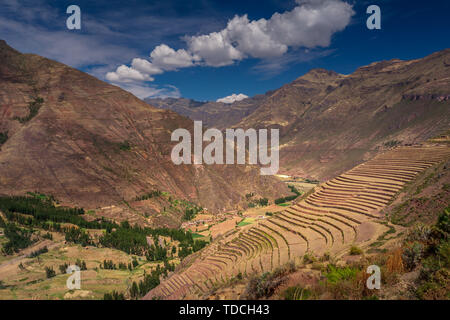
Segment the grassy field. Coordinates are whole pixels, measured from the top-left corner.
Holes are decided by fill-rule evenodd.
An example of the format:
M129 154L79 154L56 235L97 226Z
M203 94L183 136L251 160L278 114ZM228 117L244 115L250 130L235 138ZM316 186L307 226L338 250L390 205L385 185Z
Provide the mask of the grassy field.
M291 202L285 202L287 203L282 203L278 204L278 206L287 207L291 205Z
M193 239L205 238L205 236L198 233L193 233L192 236Z
M255 219L253 218L244 218L240 223L239 221L238 226L241 227L251 224L255 222Z
M66 245L62 239L53 242L55 247L35 258L21 258L17 255L7 257L0 255L0 280L4 286L0 291L0 300L9 299L103 299L104 294L115 290L119 292L127 292L133 282L143 279L144 272L148 273L157 266L160 262L148 262L145 257L133 256L115 249L91 247L83 247L79 245ZM70 274L62 273L59 266L66 263L70 265L75 263L78 259L86 263L87 270L81 271L81 290L69 290L65 284ZM132 262L133 257L137 258L138 264L133 270L107 270L100 267L104 260L112 260L117 266L121 262L127 264ZM51 278L46 277L45 267L51 267L57 275ZM177 259L170 262L178 263Z

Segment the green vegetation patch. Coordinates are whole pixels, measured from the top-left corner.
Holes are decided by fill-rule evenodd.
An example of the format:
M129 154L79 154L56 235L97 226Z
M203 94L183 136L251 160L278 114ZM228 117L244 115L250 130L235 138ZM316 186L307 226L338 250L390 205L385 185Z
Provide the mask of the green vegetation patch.
M400 145L402 142L403 141L395 140L392 140L385 142L383 145L386 147L390 148Z
M327 271L325 274L328 283L335 284L336 284L341 281L354 279L356 277L358 270L357 268L349 267L348 266L344 267L338 267L331 264L327 266Z
M37 115L41 107L44 102L44 99L40 97L35 97L34 100L29 103L28 108L29 112L27 116L23 117L14 117L14 119L19 121L21 123L25 123L29 121Z
M295 193L295 195L279 198L275 200L275 204L281 205L283 206L287 206L288 204L283 205L286 201L287 202L294 200L299 196L301 195L301 192L296 189L295 186L291 185L288 185L288 187L291 191L291 192Z
M8 131L4 131L6 132L0 132L0 146L4 144L8 139Z
M362 249L361 249L358 247L354 245L352 247L351 245L350 251L350 255L359 255L363 253Z
M244 218L244 219L240 221L237 225L237 226L241 227L254 223L254 219L252 218Z
M283 296L285 300L308 300L312 295L312 293L310 289L304 288L300 286L294 286L288 288L283 292L282 296Z
M206 236L196 233L192 233L192 238L194 239L203 238Z
M284 207L287 207L291 205L288 203L280 203L276 205Z
M267 198L261 198L257 199L254 199L249 202L248 205L249 208L254 208L260 206L258 207L263 207L268 205L269 201Z

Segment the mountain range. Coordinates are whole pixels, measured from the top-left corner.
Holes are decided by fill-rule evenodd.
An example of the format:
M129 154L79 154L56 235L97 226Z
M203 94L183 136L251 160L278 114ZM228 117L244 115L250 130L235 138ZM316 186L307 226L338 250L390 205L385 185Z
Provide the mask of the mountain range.
M155 190L169 192L174 198L190 200L212 211L219 211L239 208L245 201L244 195L251 192L270 199L289 193L287 187L273 177L261 176L258 168L239 165L174 165L170 156L173 145L170 134L177 128L193 129L192 121L174 112L154 108L122 89L99 80L87 74L57 62L32 54L22 54L1 41L0 46L0 155L0 195L20 195L35 191L53 196L66 205L83 207L88 209L121 204L127 210L131 201L137 197ZM149 204L148 208L140 207L140 211L149 213L163 211L163 208L155 208Z
M351 74L345 75L322 69L315 69L276 90L231 104L212 102L200 103L186 99L145 100L156 107L174 110L194 120L202 120L209 126L221 129L228 128L280 128L280 157L281 173L325 180L330 179L385 150L397 145L418 144L446 130L450 125L450 48L420 59L405 61L396 59L378 62L359 68Z

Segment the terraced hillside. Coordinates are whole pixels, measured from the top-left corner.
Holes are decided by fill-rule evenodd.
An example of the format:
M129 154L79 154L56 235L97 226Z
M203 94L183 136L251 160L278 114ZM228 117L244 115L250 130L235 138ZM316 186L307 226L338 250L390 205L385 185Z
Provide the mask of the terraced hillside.
M150 299L157 297L168 299L199 298L213 286L239 274L246 276L268 271L294 260L309 252L320 255L326 252L337 255L347 250L351 244L367 245L376 240L380 234L386 231L380 209L386 206L405 185L426 169L450 157L450 149L448 145L429 144L415 147L400 147L380 154L374 158L317 187L314 192L294 205L270 218L244 228L234 230L224 237L203 250L200 256L190 265L185 266L147 294L145 298Z

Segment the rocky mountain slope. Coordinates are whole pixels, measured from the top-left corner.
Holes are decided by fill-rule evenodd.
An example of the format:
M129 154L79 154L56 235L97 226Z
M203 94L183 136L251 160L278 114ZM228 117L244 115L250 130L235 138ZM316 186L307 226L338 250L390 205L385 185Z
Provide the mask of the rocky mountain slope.
M247 192L254 192L258 195L273 198L287 192L287 188L273 178L261 176L257 168L234 166L173 165L170 155L174 143L170 141L172 131L178 128L192 129L192 121L173 112L154 108L127 92L67 66L33 54L21 54L1 40L0 45L0 172L0 194L23 194L29 191L37 191L54 196L66 205L94 208L113 205L119 202L126 203L136 197L156 189L168 192L178 198L188 199L212 210L237 208Z
M234 279L246 279L251 284L256 276L263 274L268 276L270 272L281 269L290 264L294 266L310 255L340 257L347 254L351 246L357 245L366 251L387 241L387 236L397 231L386 222L383 209L390 205L405 188L423 178L427 170L434 171L449 161L450 149L447 144L428 144L423 146L400 147L387 151L331 180L319 185L311 194L307 195L282 211L248 226L243 226L230 231L194 256L190 263L183 261L174 273L146 295L145 299L163 298L168 299L203 299L210 296L216 288L232 283ZM255 290L251 290L253 299L258 295Z
M282 146L280 151L281 165L285 172L322 179L331 178L376 154L380 151L398 144L409 144L420 143L450 127L450 48L421 59L409 61L394 60L379 62L358 69L350 75L344 75L321 69L312 70L303 76L268 95L254 112L240 121L234 126L247 128L280 127L280 137Z
M257 96L239 101L229 104L211 101L201 102L184 98L167 98L163 99L157 98L148 98L143 100L150 104L158 108L172 110L193 120L199 120L203 121L204 126L212 128L224 129L233 124L238 122L244 117L249 115L258 107L265 97L265 95L257 95Z
M195 120L202 120L211 125L222 129L231 127L254 128L280 128L281 150L281 172L325 180L334 177L364 160L369 159L381 151L396 145L420 143L450 127L450 48L433 54L422 59L407 61L395 60L376 62L358 69L350 75L344 75L322 69L314 69L292 82L274 91L227 106L216 102L198 103L185 99L168 99L156 101L149 101L158 107L172 109Z

